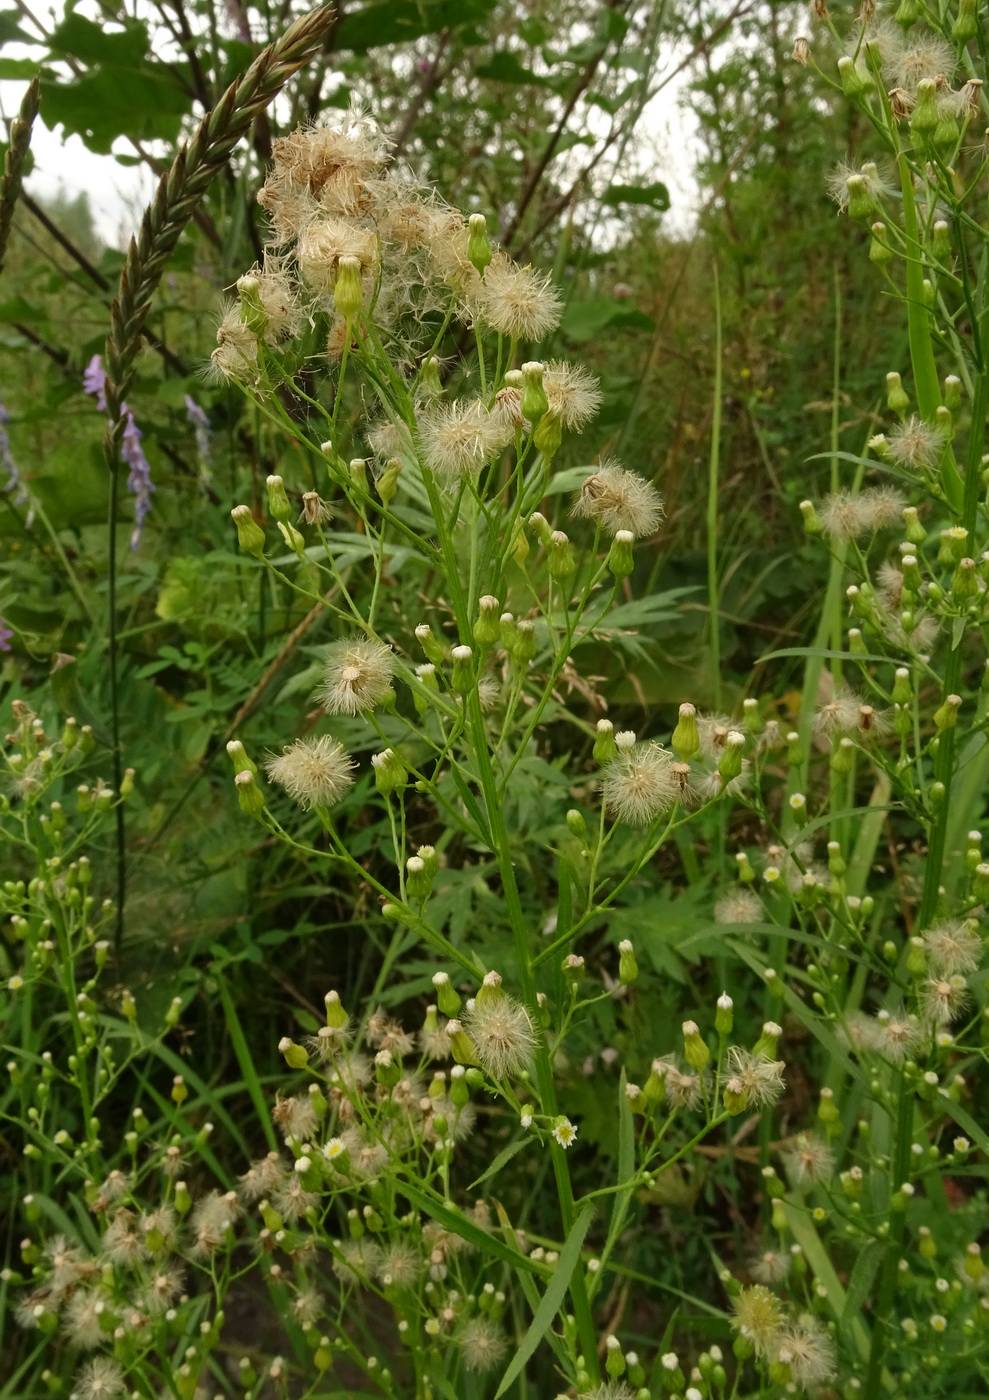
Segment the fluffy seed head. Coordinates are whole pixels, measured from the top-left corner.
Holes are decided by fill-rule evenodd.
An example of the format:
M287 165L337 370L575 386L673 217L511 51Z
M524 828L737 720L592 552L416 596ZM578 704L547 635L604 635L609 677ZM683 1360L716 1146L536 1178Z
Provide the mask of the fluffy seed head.
M655 743L645 743L620 753L607 765L601 783L606 807L617 820L636 826L646 825L674 805L678 795L676 779L672 771L673 755Z
M732 1046L729 1050L729 1058L734 1076L739 1082L747 1097L749 1107L759 1107L777 1103L785 1087L782 1075L785 1066L784 1062L772 1060L768 1056L754 1054L738 1046Z
M663 516L662 500L654 487L642 477L621 467L617 462L610 461L602 464L583 484L572 513L577 516L595 520L611 535L626 531L636 538L652 535Z
M810 1134L801 1134L796 1139L792 1148L783 1155L789 1176L796 1186L807 1186L828 1180L832 1176L834 1163L832 1151L822 1139Z
M926 979L921 989L920 1000L921 1008L925 1021L934 1026L945 1026L955 1019L968 1004L969 994L964 978L957 974L948 976L943 974Z
M767 1250L755 1256L749 1263L749 1273L760 1284L771 1286L781 1283L788 1275L791 1265L791 1256L783 1251Z
M339 801L352 786L356 765L339 743L326 735L315 738L304 738L285 748L281 755L273 756L266 761L265 768L270 779L284 787L292 799L308 810L317 807L330 807Z
M517 341L539 341L556 329L562 317L562 301L548 278L531 267L516 264L504 254L498 252L488 267L484 279L472 297L478 316L495 331Z
M982 953L982 941L969 924L956 921L946 921L936 925L924 933L923 940L932 969L938 973L948 975L974 972L979 965Z
M601 394L598 379L581 366L559 361L551 361L544 367L543 384L550 410L558 417L564 428L570 431L580 431L596 414L601 404Z
M945 446L945 436L942 430L914 415L892 429L887 435L887 449L892 460L903 467L915 470L935 468Z
M483 1001L464 1011L463 1024L473 1042L481 1066L497 1080L514 1077L530 1067L534 1058L536 1047L536 1035L526 1007L507 996L502 996L492 1001Z
M911 32L909 42L902 42L898 49L893 43L888 46L888 56L884 55L884 67L888 69L894 86L902 88L915 95L920 81L952 76L956 65L955 51L953 46L931 31L915 27Z
M757 895L745 886L738 886L719 900L714 907L714 915L718 923L727 925L757 923L764 919L764 909Z
M745 1339L749 1341L760 1358L769 1359L775 1357L785 1318L783 1307L779 1299L765 1285L757 1284L750 1288L742 1288L732 1304L734 1315L732 1324Z
M899 1064L918 1049L923 1039L922 1030L915 1017L901 1013L896 1015L882 1015L873 1023L875 1027L874 1037L871 1048L876 1048L890 1063Z
M828 177L827 186L831 196L841 209L847 209L850 197L849 179L853 177L853 184L876 202L892 192L892 186L881 177L874 163L868 162L859 168L844 163L837 165Z
M333 644L327 653L324 672L324 684L316 695L326 713L352 715L373 709L389 695L394 672L395 658L392 649L385 644L371 639L358 638Z
M857 493L843 491L828 495L819 513L820 522L825 533L838 540L849 540L898 523L905 501L901 494L891 488L867 488Z
M79 1400L110 1400L125 1393L124 1375L117 1363L108 1357L99 1356L87 1363L77 1375L74 1391Z
M471 400L436 405L422 413L419 424L419 445L424 463L437 475L450 478L461 478L473 475L510 441L512 431L501 414L489 413L480 400Z
M464 1365L467 1370L483 1373L495 1367L504 1355L507 1348L507 1340L497 1325L482 1315L477 1315L462 1325L455 1339L462 1352Z
M833 1342L820 1323L809 1315L802 1315L799 1320L786 1327L779 1340L778 1360L790 1368L792 1378L801 1388L821 1384L833 1375L835 1367L835 1352Z

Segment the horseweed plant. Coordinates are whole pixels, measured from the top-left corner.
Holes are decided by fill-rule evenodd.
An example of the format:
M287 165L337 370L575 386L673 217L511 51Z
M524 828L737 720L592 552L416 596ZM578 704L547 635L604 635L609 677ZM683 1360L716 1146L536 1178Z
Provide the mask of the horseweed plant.
M97 979L104 960L76 851L112 794L88 795L78 838L37 805L81 745L51 743L26 712L8 761L15 787L6 814L45 855L34 881L4 889L22 967L9 982L23 1035L8 1068L37 1189L28 1197L17 1315L50 1357L47 1385L93 1400L120 1395L502 1395L543 1344L559 1390L608 1400L876 1393L929 1396L938 1371L974 1388L984 1376L989 1312L978 1200L948 1213L946 1179L978 1175L987 1134L965 1104L985 1057L982 916L989 880L976 821L989 764L983 634L986 604L984 258L985 154L965 137L984 100L971 70L972 6L920 37L916 9L903 0L893 22L867 17L845 43L820 4L816 18L842 46L837 81L893 156L898 193L873 162L835 174L838 202L868 229L870 257L906 306L915 408L899 371L887 377L889 423L854 455L830 444L831 495L801 507L813 542L830 548L830 581L799 704L750 696L733 720L683 703L668 743L617 731L602 713L580 647L615 640L627 620L634 545L659 530L662 507L654 486L613 460L563 471L553 466L565 440L594 418L601 392L583 366L525 356L558 327L563 305L553 285L491 244L483 215L464 216L388 159L388 142L364 114L280 139L260 199L272 222L268 251L223 314L210 373L241 386L256 415L284 434L284 474L267 477L267 515L245 503L232 512L246 567L336 622L304 733L257 763L238 740L228 744L240 808L302 861L375 896L387 945L371 999L356 1008L325 992L325 1023L306 1040L280 1039L288 1077L264 1127L272 1149L229 1182L183 1074L112 1150L98 1108L120 1065L112 1044L165 1056L175 1010L152 1042L134 1028L130 993L116 994L123 1017L98 1011ZM618 1180L579 1190L581 1120L569 1106L572 1049L598 1002L634 1004L638 970L633 942L598 936L663 857L692 836L709 862L718 973L739 979L670 1034L629 1043L613 1113ZM647 1356L621 1340L622 1309L605 1308L633 1221L685 1183L704 1151L735 1156L757 1218L748 1259L710 1257L726 1298L718 1344L690 1357L671 1350L673 1322ZM470 930L448 930L441 903L448 880L474 862L499 882L496 967L485 961ZM280 1316L291 1361L225 1341L225 1298L254 1267ZM554 1229L532 1234L491 1190L514 1156L555 1183ZM64 997L72 1049L42 1052L29 998L46 977ZM790 1099L780 1046L809 1035L825 1056L814 1101ZM388 984L415 956L426 956L429 996L401 1020ZM341 821L349 803L383 812L390 848L367 855ZM519 781L537 770L546 796L538 843L519 818ZM480 1176L468 1181L467 1140L492 1130L501 1147ZM552 761L551 725L573 735L572 755ZM56 1197L81 1189L90 1212L68 1217ZM720 860L728 830L738 835L732 880ZM794 56L811 64L818 43L799 38ZM760 1013L743 1008L754 976Z

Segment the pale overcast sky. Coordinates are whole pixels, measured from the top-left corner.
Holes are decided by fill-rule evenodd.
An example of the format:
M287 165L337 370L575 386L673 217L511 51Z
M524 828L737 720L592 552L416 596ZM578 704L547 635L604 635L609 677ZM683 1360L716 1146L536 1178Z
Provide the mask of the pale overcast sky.
M70 197L84 191L88 196L98 232L106 243L124 248L155 188L155 177L146 166L123 166L112 156L97 155L89 151L77 135L63 140L62 130L50 131L39 117L31 140L36 167L25 184L37 198L51 197L61 190ZM682 106L683 82L677 78L659 93L645 112L640 128L655 156L657 175L668 183L673 203L667 219L668 227L682 232L690 227L698 191L693 176L695 123ZM26 85L23 81L1 80L0 85L0 115L8 120L15 114ZM36 57L39 50L13 44L4 46L4 57ZM79 12L97 18L96 6L84 0L76 7ZM133 151L125 140L114 143L117 154L132 155Z

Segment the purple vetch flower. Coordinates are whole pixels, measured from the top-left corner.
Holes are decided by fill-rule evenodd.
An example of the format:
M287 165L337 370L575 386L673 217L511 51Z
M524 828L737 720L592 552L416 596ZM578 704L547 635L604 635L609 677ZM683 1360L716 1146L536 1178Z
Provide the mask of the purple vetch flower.
M131 550L136 550L140 541L144 521L151 505L150 498L155 489L151 479L150 466L141 444L143 435L126 403L121 403L120 410L124 425L121 447L121 456L129 468L127 488L135 497L135 526L130 543ZM98 408L106 412L105 382L106 376L100 355L94 355L84 372L82 381L85 392L95 396Z
M184 401L189 421L193 424L195 432L197 452L202 462L208 464L210 460L211 446L211 424L204 410L190 395L185 395Z
M105 396L105 372L102 366L101 355L95 354L83 372L82 383L85 393L96 396L97 406L100 410L105 412L107 407Z
M8 627L3 617L0 617L0 652L11 652L11 640L14 635L13 630Z
M4 404L0 401L0 468L7 473L7 480L1 489L6 494L12 494L15 505L24 505L29 499L27 490L21 478L20 472L12 453L9 435L7 429L10 419Z

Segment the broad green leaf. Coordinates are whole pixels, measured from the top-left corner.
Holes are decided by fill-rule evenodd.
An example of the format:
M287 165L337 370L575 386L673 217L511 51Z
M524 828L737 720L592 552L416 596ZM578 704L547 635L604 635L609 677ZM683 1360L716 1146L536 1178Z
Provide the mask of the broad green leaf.
M105 24L99 24L77 13L70 13L52 33L49 42L52 53L70 55L89 65L105 64L129 67L138 65L148 52L149 36L145 24L130 20L125 28L109 31Z
M524 66L513 52L501 51L494 54L490 61L475 68L475 76L483 79L514 84L546 86L547 80Z
M573 1273L579 1262L582 1245L593 1215L593 1208L589 1205L580 1212L571 1229L551 1278L527 1333L503 1376L495 1395L495 1400L502 1396L519 1375L561 1309Z
M17 10L2 10L0 14L0 45L12 42L38 44L38 40L32 37L20 28L19 21L21 16Z
M568 307L560 329L567 338L580 342L593 339L606 329L617 328L652 332L655 328L655 320L638 309L626 306L622 301L612 298L600 297L571 303Z
M410 42L429 34L479 21L495 7L497 0L382 0L355 11L347 11L334 34L335 49L364 51L386 45Z
M645 185L612 185L605 190L601 197L601 204L612 207L620 207L624 205L644 206L663 212L670 208L670 197L668 188L664 183L658 181Z

